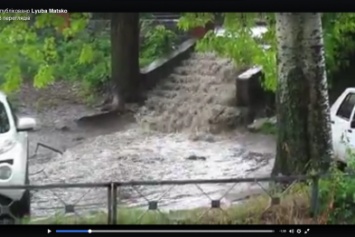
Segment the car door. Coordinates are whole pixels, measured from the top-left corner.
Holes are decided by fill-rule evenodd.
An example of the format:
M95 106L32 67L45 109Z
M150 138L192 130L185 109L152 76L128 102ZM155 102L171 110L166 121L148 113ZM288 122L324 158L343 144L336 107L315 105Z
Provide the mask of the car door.
M347 151L345 152L347 152L346 156L347 154L346 160L350 159L349 158L349 152L348 150L349 148L352 154L355 152L355 127L352 127L351 124L355 122L355 108L354 106L351 117L349 126L345 131L345 136L344 134L348 146L346 147Z
M335 154L337 158L343 161L346 161L347 151L349 147L349 139L352 138L354 132L350 127L350 122L352 117L354 117L355 97L355 93L353 92L347 94L335 113L332 117L332 125L333 145Z

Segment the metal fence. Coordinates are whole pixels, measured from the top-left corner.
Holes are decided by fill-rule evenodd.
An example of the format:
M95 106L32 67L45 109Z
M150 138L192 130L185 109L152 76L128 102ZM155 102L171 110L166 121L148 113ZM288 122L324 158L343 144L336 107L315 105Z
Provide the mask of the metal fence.
M229 209L237 206L244 198L227 201L226 197L233 192L234 188L247 183L258 188L258 195L262 192L268 200L265 210L281 204L284 196L300 182L309 182L309 185L302 185L309 189L310 215L316 215L318 208L319 181L321 177L315 176L295 176L291 177L274 177L204 180L139 181L123 182L97 183L59 184L15 186L0 186L0 190L30 190L33 199L38 192L48 192L46 199L53 200L54 206L46 204L41 207L39 200L34 207L32 203L32 209L36 209L36 216L31 216L31 220L18 219L12 211L13 201L0 207L0 218L3 224L24 223L62 224L67 223L71 224L138 224L150 222L150 224L173 224L184 223L188 217L191 222L200 223L203 218L212 212L211 218L225 219L225 223L232 218ZM194 209L194 216L187 217L188 211L178 211L168 213L163 209L166 203L166 197L175 190L181 192L174 197L175 205L184 196L180 194L185 186L192 186L195 191L195 198L205 198L205 208ZM212 194L208 189L204 189L202 185L221 185L222 194ZM272 182L287 183L283 189L273 189L265 187ZM71 200L69 201L59 195L59 190L75 190L70 195L66 193ZM152 197L148 192L161 187L168 187L165 191ZM90 198L85 198L93 188L96 192L94 196ZM75 196L76 190L87 190L83 195ZM192 203L191 195L185 203ZM141 189L140 187L150 187L154 189ZM133 205L135 199L139 205ZM155 220L143 220L143 218ZM80 202L85 199L85 203ZM47 211L55 211L50 213Z

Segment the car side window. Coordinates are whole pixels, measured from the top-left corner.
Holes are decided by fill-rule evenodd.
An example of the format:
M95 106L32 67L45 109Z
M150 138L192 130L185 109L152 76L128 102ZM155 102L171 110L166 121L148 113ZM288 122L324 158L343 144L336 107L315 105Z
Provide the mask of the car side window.
M355 105L355 94L353 93L349 93L351 94L348 94L340 106L336 114L336 116L338 116L344 119L349 120Z
M10 125L8 117L4 104L1 101L0 104L0 133L5 133L9 131L10 129Z

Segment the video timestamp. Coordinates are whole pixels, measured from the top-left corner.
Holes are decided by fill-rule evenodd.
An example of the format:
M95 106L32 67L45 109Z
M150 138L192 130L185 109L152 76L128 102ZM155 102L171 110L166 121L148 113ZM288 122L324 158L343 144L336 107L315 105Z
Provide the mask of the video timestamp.
M30 20L30 16L19 16L13 15L15 16L0 16L0 20L3 21L28 21Z

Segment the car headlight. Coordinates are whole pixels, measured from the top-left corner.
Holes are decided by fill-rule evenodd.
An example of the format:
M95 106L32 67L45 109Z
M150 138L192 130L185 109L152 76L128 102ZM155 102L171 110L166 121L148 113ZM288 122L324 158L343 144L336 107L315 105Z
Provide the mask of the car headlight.
M16 143L12 140L5 140L4 142L0 143L0 154L6 153L7 152L12 149L15 145Z
M6 180L10 178L12 174L12 169L11 167L7 165L2 165L4 166L0 166L0 180Z

